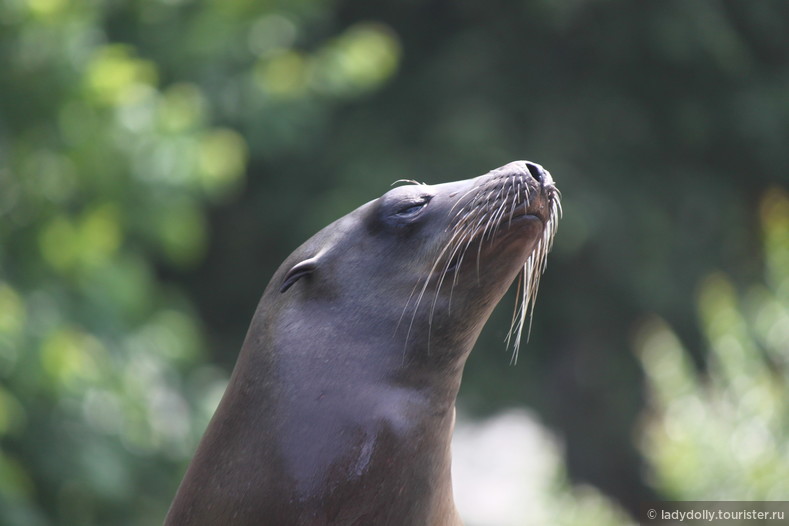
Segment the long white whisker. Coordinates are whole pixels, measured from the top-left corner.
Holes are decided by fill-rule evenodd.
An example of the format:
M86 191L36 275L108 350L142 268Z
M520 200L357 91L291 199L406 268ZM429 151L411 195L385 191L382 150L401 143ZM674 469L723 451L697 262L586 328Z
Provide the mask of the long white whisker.
M470 249L477 243L473 252L476 262L477 279L482 282L482 252L488 241L493 243L502 225L511 225L521 207L529 208L536 195L529 192L533 185L530 173L496 176L483 186L476 186L462 194L451 207L449 213L450 219L445 231L449 233L449 239L442 245L429 270L427 277L414 285L396 327L401 327L409 309L413 309L409 323L404 346L404 359L411 333L415 326L417 314L429 289L434 290L428 313L428 353L430 348L430 339L442 289L449 285L446 308L451 313L454 291L460 278L460 273ZM516 287L516 302L506 340L507 347L512 346L513 352L510 363L517 363L520 347L523 341L528 341L531 333L535 304L541 277L547 266L547 255L552 247L558 224L558 219L562 217L561 194L551 185L547 185L540 190L547 199L547 218L543 218L544 222L543 231L520 271ZM452 279L446 279L452 273Z

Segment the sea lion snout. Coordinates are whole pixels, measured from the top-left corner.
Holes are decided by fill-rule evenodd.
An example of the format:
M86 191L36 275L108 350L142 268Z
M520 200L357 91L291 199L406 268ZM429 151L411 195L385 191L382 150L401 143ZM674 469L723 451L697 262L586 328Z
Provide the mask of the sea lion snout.
M524 160L510 162L473 180L474 189L465 193L460 204L455 207L460 211L455 218L455 227L464 223L474 225L471 231L493 238L499 226L512 224L513 219L523 219L530 217L538 219L544 224L555 223L552 219L558 211L560 195L549 172L539 164ZM476 229L477 225L482 225L482 229Z
M500 177L518 180L526 186L525 191L528 195L521 206L522 213L536 216L545 224L553 217L552 203L559 203L559 194L550 172L537 163L525 160L519 160L507 164L493 171Z

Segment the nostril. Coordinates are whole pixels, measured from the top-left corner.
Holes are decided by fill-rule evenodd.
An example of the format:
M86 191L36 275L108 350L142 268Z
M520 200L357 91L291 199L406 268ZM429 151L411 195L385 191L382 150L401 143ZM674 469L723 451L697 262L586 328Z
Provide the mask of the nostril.
M545 170L538 164L527 161L525 163L528 170L532 177L539 182L543 182L545 174Z

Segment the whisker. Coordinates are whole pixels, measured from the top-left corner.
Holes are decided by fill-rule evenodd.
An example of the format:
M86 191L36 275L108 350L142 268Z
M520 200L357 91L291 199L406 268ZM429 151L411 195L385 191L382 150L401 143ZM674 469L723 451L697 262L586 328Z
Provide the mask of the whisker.
M451 312L454 293L460 279L460 272L472 247L477 244L474 251L477 278L481 283L483 247L489 242L493 243L503 225L511 225L520 206L524 206L528 210L535 196L529 191L534 186L529 173L524 170L516 175L495 175L487 184L469 189L456 200L449 212L450 220L446 230L450 235L433 261L427 277L415 285L398 322L398 328L404 320L409 308L413 308L406 337L406 345L415 325L416 316L429 289L433 295L428 314L428 348L435 315L438 309L442 287L449 285L447 300L447 311ZM534 310L541 277L547 266L547 255L552 247L559 220L562 216L561 194L554 186L548 185L541 189L547 201L546 206L548 218L544 218L543 231L519 272L516 287L516 298L509 330L506 337L506 346L512 348L511 364L517 363L521 343L530 339ZM401 181L418 184L414 181Z

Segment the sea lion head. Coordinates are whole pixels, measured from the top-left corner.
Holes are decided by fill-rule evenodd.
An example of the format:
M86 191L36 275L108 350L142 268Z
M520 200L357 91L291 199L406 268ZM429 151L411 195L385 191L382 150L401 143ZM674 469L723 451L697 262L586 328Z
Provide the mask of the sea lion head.
M434 185L415 183L398 186L326 227L294 252L281 266L263 297L263 302L281 302L285 310L301 309L298 320L313 320L312 329L327 323L346 340L357 338L369 345L373 339L388 339L404 361L423 360L453 361L467 353L492 310L520 273L520 305L513 319L512 335L516 352L533 305L539 281L561 211L559 194L549 173L538 164L518 160L473 179Z

